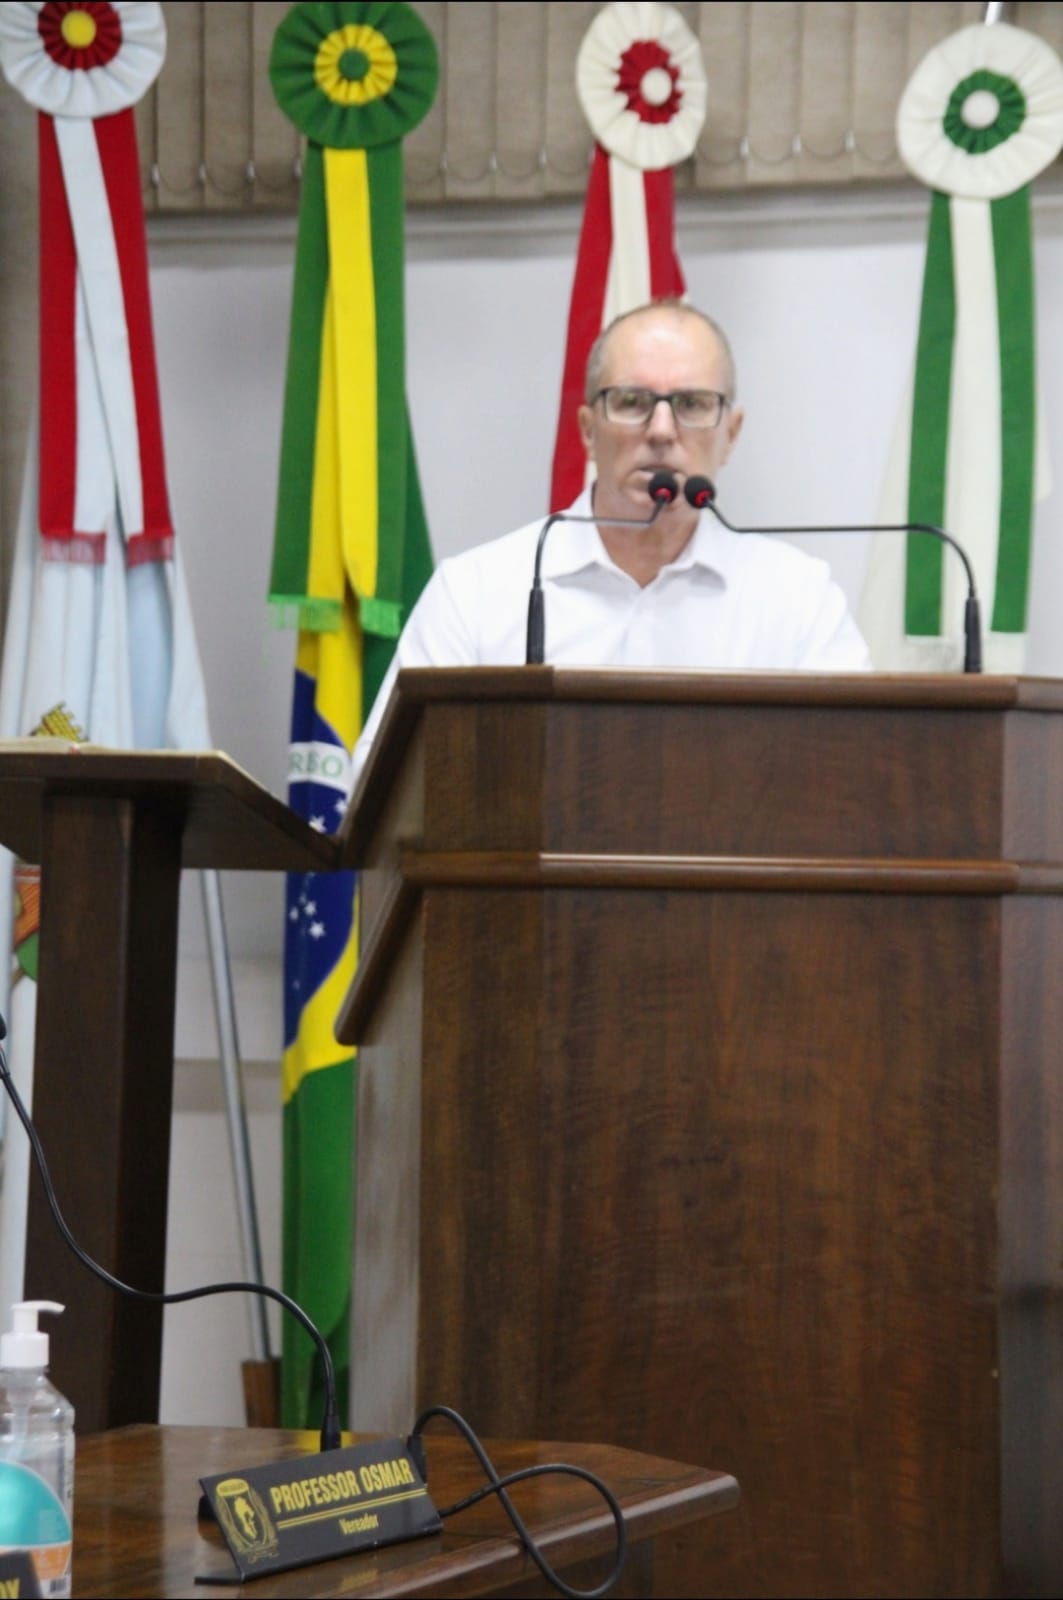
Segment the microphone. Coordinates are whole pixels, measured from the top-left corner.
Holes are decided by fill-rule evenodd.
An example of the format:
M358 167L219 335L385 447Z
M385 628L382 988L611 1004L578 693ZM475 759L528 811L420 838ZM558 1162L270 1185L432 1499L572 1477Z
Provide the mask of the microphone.
M577 515L564 512L553 513L544 522L537 541L532 587L529 597L527 628L526 664L542 664L544 659L545 626L544 619L544 599L541 586L541 563L546 536L554 524L560 521L587 523L601 522L613 526L647 528L653 524L663 509L678 499L679 487L676 477L670 471L662 470L653 474L647 486L647 492L655 505L649 519L604 518L593 515Z
M909 523L892 525L846 526L842 525L739 528L730 523L716 505L716 490L711 480L701 474L688 477L684 485L684 494L689 504L697 510L710 510L720 523L731 532L738 534L776 535L799 534L894 533L919 533L935 537L952 548L961 559L967 576L968 595L965 605L964 626L965 640L964 673L978 673L982 672L982 650L980 612L973 567L964 549L954 537L938 526L925 523Z

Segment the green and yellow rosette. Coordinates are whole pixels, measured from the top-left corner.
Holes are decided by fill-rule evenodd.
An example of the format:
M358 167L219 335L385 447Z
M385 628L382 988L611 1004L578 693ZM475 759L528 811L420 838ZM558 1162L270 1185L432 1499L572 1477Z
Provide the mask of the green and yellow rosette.
M327 3L296 4L275 35L269 74L279 106L308 139L299 217L270 602L305 631L333 631L340 626L346 584L357 595L362 631L393 639L401 628L402 563L409 504L418 498L405 397L403 187L402 138L429 112L440 71L435 41L414 9L405 3Z

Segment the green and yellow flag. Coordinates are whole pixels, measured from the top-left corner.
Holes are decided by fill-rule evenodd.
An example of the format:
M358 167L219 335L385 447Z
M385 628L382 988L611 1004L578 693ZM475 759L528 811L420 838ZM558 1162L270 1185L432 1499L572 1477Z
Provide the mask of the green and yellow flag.
M403 621L430 573L432 562L405 397L402 137L429 111L439 77L435 41L411 6L401 3L309 3L295 6L275 35L269 73L279 104L308 139L298 229L270 604L299 627L291 728L289 804L320 831L335 832L347 807L353 746L385 673ZM290 875L286 910L285 981L283 1282L329 1340L340 1384L341 1412L347 1409L353 1196L354 1057L335 1041L334 1020L354 974L357 940L354 873ZM281 1417L286 1426L317 1425L321 1411L321 1383L312 1343L300 1328L284 1326Z

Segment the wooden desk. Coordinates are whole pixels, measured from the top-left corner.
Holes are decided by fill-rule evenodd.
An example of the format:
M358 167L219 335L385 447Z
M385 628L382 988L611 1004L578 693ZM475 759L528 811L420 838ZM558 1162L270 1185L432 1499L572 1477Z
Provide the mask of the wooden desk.
M206 1597L247 1593L263 1600L276 1596L315 1597L332 1595L399 1596L545 1595L554 1593L540 1577L493 1498L453 1518L443 1534L257 1580L241 1589L194 1583L195 1574L235 1571L217 1529L196 1520L200 1476L316 1450L316 1435L291 1431L164 1427L144 1425L81 1438L77 1442L73 1592L76 1597ZM731 1476L607 1446L586 1444L490 1443L487 1449L500 1473L558 1459L594 1471L614 1491L624 1511L629 1540L628 1561L616 1595L650 1594L652 1587L654 1542L659 1535L734 1506L739 1487ZM549 1562L578 1587L591 1587L604 1579L613 1561L615 1530L609 1510L587 1485L557 1476L517 1486L512 1496ZM483 1483L481 1471L464 1441L442 1434L428 1434L429 1489L436 1507L446 1507Z
M86 1251L117 1276L145 1290L163 1289L172 1093L179 878L182 867L280 871L328 871L336 865L338 849L221 753L129 752L57 747L58 741L29 739L0 749L0 841L26 862L41 863L40 932L33 1111L62 1209ZM57 1233L36 1174L31 1181L27 1230L26 1297L59 1300L67 1309L51 1338L51 1378L75 1406L84 1433L158 1418L163 1308L125 1301L85 1272Z

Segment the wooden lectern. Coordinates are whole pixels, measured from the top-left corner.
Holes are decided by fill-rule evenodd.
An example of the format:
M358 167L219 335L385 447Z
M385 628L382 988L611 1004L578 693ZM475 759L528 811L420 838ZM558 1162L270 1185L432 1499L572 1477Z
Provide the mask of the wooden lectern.
M82 1246L103 1266L132 1286L157 1292L163 1289L172 1094L179 877L182 866L270 870L330 870L337 862L336 840L322 837L221 753L118 752L28 739L0 750L0 842L27 862L41 862L41 916L34 1079L34 1117L65 1217ZM58 1300L68 1308L51 1331L51 1378L76 1406L78 1433L158 1419L163 1309L130 1302L91 1277L60 1238L34 1173L27 1225L25 1296Z
M529 668L404 673L347 820L347 860L363 866L363 959L338 1031L361 1047L354 1338L355 1425L403 1430L425 1402L455 1405L485 1434L594 1439L727 1469L743 1487L737 1513L659 1557L659 1593L707 1596L1058 1595L1063 1580L1063 683L1009 679L631 674Z

